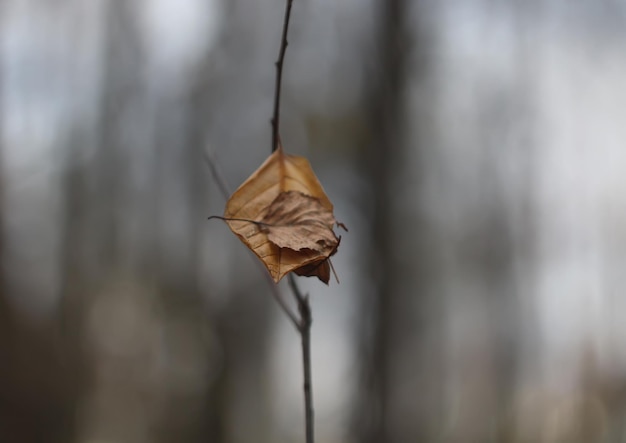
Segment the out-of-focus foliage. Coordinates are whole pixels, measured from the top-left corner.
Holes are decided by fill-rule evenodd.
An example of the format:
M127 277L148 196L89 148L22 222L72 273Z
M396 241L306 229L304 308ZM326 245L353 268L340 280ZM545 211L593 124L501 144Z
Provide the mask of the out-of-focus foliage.
M313 305L313 378L318 442L450 442L582 443L623 441L626 406L625 297L626 219L623 105L626 101L626 6L614 1L526 1L296 0L285 62L281 137L291 152L309 157L340 219L351 227L333 261L342 280L329 288L312 279L301 279ZM225 202L207 167L208 158L234 190L270 153L274 77L284 3L280 0L82 0L32 1L8 0L0 3L0 442L259 442L303 440L303 415L298 337L273 300L252 256L221 223L206 222L207 216L221 213Z

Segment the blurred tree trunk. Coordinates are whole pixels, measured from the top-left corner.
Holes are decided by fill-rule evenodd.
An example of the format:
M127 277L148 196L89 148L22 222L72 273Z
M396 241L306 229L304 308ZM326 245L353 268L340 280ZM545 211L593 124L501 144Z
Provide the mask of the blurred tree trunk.
M4 88L4 58L0 55L0 326L8 323L10 318L9 307L9 303L6 298L8 290L5 273L7 257L4 245L5 227L5 222L4 218L6 213L5 198L5 190L4 190L6 174L4 170L4 157L5 153L4 134L4 119L5 115L3 106L4 100L3 92ZM4 23L3 4L0 2L0 29L4 29Z
M358 403L367 406L359 408L358 441L362 443L375 443L396 441L392 425L391 384L392 366L396 347L393 342L396 334L394 323L403 292L399 286L401 277L394 266L396 259L394 248L392 183L395 161L399 158L402 145L400 121L404 110L403 91L405 72L406 45L404 28L405 0L383 0L381 4L378 57L376 77L370 100L372 139L368 147L367 157L370 182L373 187L373 218L371 226L372 249L370 259L371 273L374 277L373 298L369 311L373 324L371 348L365 349L366 370L371 372L366 374L364 395L367 399Z
M203 317L199 320L209 327L216 340L216 345L228 352L222 332L221 322L225 314L217 309L212 302L211 294L206 292L200 283L200 275L202 264L204 237L203 232L206 228L207 209L210 201L208 189L214 185L211 181L210 173L205 161L205 151L207 147L207 122L210 117L212 98L211 52L206 52L189 83L189 88L184 93L183 101L186 105L184 128L185 139L184 144L184 173L190 201L189 226L190 238L190 277L194 281L192 289L196 294L199 302L203 307ZM203 392L199 393L199 402L196 432L198 437L195 441L208 441L218 443L226 441L226 397L222 391L230 363L223 353L220 357L219 373L215 374L217 353L212 352L206 375L211 381ZM223 321L232 322L233 318Z
M141 89L141 70L142 54L137 26L139 18L136 6L128 2L112 2L104 5L104 33L103 70L100 94L100 106L95 138L96 147L95 166L93 173L95 197L98 203L93 202L92 208L95 213L94 223L101 233L93 238L97 246L96 255L99 267L103 270L109 271L120 262L124 245L121 244L121 229L124 219L123 194L128 191L130 153L133 148L132 124L137 122L138 94Z
M504 172L500 178L503 185L507 182L514 189L502 197L502 208L508 228L508 244L503 245L508 256L508 270L505 275L508 280L504 286L506 290L505 305L495 333L499 340L499 347L497 354L499 361L497 368L500 372L497 408L499 421L497 438L503 441L512 440L515 419L502 411L513 411L525 372L535 369L528 363L537 361L533 344L538 338L537 317L532 300L527 296L534 291L532 284L535 275L534 262L536 251L536 225L535 187L537 166L536 138L537 130L535 113L532 106L536 89L534 67L532 61L532 29L541 13L541 2L528 2L516 1L511 5L512 25L516 40L516 67L508 106L503 109L509 113L508 134L502 134L502 139L512 139L511 155L518 169L518 175L512 178ZM492 150L501 149L498 136Z
M424 31L418 22L410 22L410 36L409 29L410 2L402 0L385 0L380 2L380 26L376 61L369 105L371 138L366 155L366 170L372 187L369 211L372 215L370 238L372 242L369 263L372 286L363 288L364 294L369 294L366 308L361 316L362 330L358 335L363 353L365 373L360 385L360 398L357 402L355 422L357 441L367 443L422 441L429 431L428 414L423 408L436 409L436 404L425 404L433 396L425 394L437 388L428 377L429 368L424 366L423 354L425 349L422 341L426 327L425 310L431 277L429 258L425 245L426 233L422 222L411 215L411 210L419 206L419 192L413 192L405 207L399 196L408 194L397 185L410 181L405 171L420 171L419 165L404 166L408 151L407 129L404 124L407 114L408 55L415 54L416 61L411 66L412 80L420 84L428 65L421 50ZM409 143L414 157L420 157L421 139L413 134ZM419 128L421 122L412 122ZM401 227L410 227L404 233Z
M10 298L34 296L17 284L10 285L6 270L11 259L4 246L5 224L4 178L2 160L5 150L3 134L4 110L0 109L0 205L0 441L5 442L35 443L39 442L66 443L74 441L76 436L77 409L85 384L85 366L79 336L60 333L56 318L32 320L12 307ZM0 57L0 104L5 103L2 99L4 60ZM2 12L0 3L0 21L2 21Z
M99 341L104 333L100 329L94 333L93 314L96 305L100 308L97 317L99 322L108 322L111 331L119 328L118 319L107 317L121 298L113 292L123 285L119 270L122 259L120 228L124 216L121 206L121 198L127 187L127 163L122 160L126 148L125 127L131 117L130 106L136 99L138 80L137 69L139 57L132 5L127 2L104 2L98 12L102 13L103 29L101 37L101 75L94 121L77 126L73 131L67 152L67 171L64 183L65 211L62 238L62 295L60 306L64 332L68 343L88 354L94 363L81 409L79 435L82 440L109 438L141 442L134 430L142 424L143 415L132 409L136 402L120 400L120 392L126 393L128 400L136 386L128 385L133 376L119 377L121 364L105 354ZM117 421L131 415L133 419L127 430ZM103 384L117 388L109 391L106 399L102 399ZM123 356L129 353L126 349L116 349ZM117 375L119 383L113 384L109 380Z
M160 296L172 323L184 323L184 327L190 334L188 340L193 343L201 344L202 336L206 337L208 330L213 338L219 331L210 300L201 284L201 274L204 240L203 231L206 225L208 201L208 175L203 157L205 141L204 129L206 122L206 97L202 87L207 82L207 78L199 78L191 82L190 90L183 91L181 96L164 94L156 104L154 143L155 149L154 218L159 221L154 240L155 246L154 274L164 290ZM166 389L169 398L177 399L163 408L158 426L157 441L162 442L191 441L220 441L216 432L212 413L206 410L207 396L211 395L210 385L203 383L199 389L191 392L178 392L174 389ZM217 364L212 360L219 356L216 350L202 346L198 348L206 352L196 357L200 359L196 366L214 372ZM173 234L178 240L175 245L169 240ZM213 379L216 375L207 373L207 378ZM166 232L166 226L171 226L172 230Z
M265 282L254 266L251 275L243 273L229 287L227 296L211 293L203 294L206 317L220 350L219 372L212 375L212 381L204 395L204 410L201 418L203 441L236 443L269 441L272 431L267 366L269 340L272 327L272 300ZM209 198L219 196L220 205L226 202L219 192L207 192L218 188L206 163L205 149L222 150L224 146L208 146L212 135L210 129L218 128L223 97L233 101L233 97L223 96L224 82L233 82L232 78L222 78L213 61L221 56L229 60L228 73L251 70L249 59L227 45L234 44L253 48L257 42L248 41L249 30L241 27L247 26L249 10L242 1L230 1L225 3L224 31L216 48L204 55L204 61L197 69L186 93L184 160L187 192L190 198L190 233L196 259L202 255L201 247L211 242L203 242ZM270 143L259 143L258 148L263 150L266 145L268 156ZM199 262L192 264L199 273ZM233 122L234 127L247 122ZM213 255L217 250L203 251ZM247 250L241 258L246 261Z

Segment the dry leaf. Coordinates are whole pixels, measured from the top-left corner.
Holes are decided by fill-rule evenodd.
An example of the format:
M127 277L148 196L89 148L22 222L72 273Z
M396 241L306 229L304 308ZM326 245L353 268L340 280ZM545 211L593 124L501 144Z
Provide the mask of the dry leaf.
M330 278L330 274L332 266L330 258L314 262L309 264L295 270L294 271L297 275L310 277L315 276L328 285ZM335 253L341 239L339 236L337 245L335 246L335 250L330 254L331 256ZM346 227L338 223L339 226ZM336 278L338 282L338 279L335 273Z
M287 248L297 251L308 249L324 253L323 252L334 249L338 242L337 237L333 231L335 220L332 212L321 205L318 199L304 194L298 191L287 191L279 194L269 207L262 219L261 229L267 232L268 240L281 248Z
M288 272L295 271L298 275L316 276L328 284L330 272L328 261L329 257L336 252L340 240L332 230L336 222L333 215L333 206L311 168L308 160L302 157L285 154L281 146L235 191L227 203L224 218L233 232L263 261L274 281L279 282Z
M298 275L310 277L315 276L328 285L330 278L330 264L329 266L330 259L324 259L324 260L317 262L312 263L304 266L293 271Z

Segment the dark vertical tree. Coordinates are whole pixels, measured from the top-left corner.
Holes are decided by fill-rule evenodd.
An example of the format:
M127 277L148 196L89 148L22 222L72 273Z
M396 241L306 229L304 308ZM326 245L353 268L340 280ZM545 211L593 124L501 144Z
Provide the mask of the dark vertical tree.
M421 221L406 216L400 202L394 197L399 179L405 171L402 164L407 152L407 142L405 122L407 109L406 91L409 57L412 56L411 72L420 83L426 69L426 60L420 50L422 31L419 23L409 23L410 10L409 3L403 0L386 0L378 2L380 22L373 69L370 80L368 104L370 110L369 123L371 138L364 157L366 161L365 169L371 188L371 201L365 202L367 213L371 213L369 268L370 279L363 291L368 296L361 320L360 338L364 374L359 388L360 396L356 410L355 431L359 442L368 443L418 441L429 432L423 414L417 409L424 406L420 394L434 389L425 384L415 392L411 403L403 406L397 392L402 381L397 378L398 372L419 378L422 330L424 323L422 308L425 304L430 277L428 260L424 246L425 233ZM413 249L410 262L403 261L402 244L410 244ZM410 140L412 150L421 150L420 140L413 136ZM411 225L410 232L399 232L398 227ZM408 205L420 204L414 199ZM416 389L412 381L410 390Z
M4 73L4 60L0 57L0 324L4 324L8 323L10 317L9 310L9 303L6 298L7 292L7 286L5 273L6 263L7 259L4 246L5 224L4 219L6 212L4 193L5 179L6 175L4 171L3 159L5 154L4 138L4 109L3 105ZM0 25L3 25L3 16L2 4L0 4ZM0 28L4 29L4 25Z
M392 387L391 374L395 347L394 340L397 332L394 326L398 306L402 303L400 283L394 247L393 222L392 177L403 146L401 120L405 107L403 94L406 72L405 68L407 44L404 19L406 4L405 0L391 0L378 3L381 9L376 71L370 100L372 140L368 147L367 158L370 184L373 188L373 217L371 224L372 251L370 264L373 277L373 299L368 313L373 320L371 349L368 350L366 371L371 371L366 377L366 390L370 397L364 403L370 409L362 411L359 427L359 442L370 443L395 441L391 423L393 410L389 400Z
M91 359L97 364L97 357L88 333L88 313L99 291L107 281L120 258L118 231L119 223L119 198L124 182L124 165L120 158L120 122L124 120L125 102L132 99L132 91L129 82L136 78L127 70L134 57L132 44L137 39L128 38L129 16L125 2L116 2L105 6L101 91L96 119L92 126L85 119L70 129L65 149L64 173L62 183L64 210L60 236L61 249L60 266L61 282L59 306L60 324L63 346L72 357L73 365L68 371L74 381L78 398L83 397L93 388ZM95 146L95 156L91 158L85 154L86 147ZM74 432L85 430L76 425ZM75 410L73 416L80 417Z
M268 407L267 371L268 345L272 322L271 298L262 274L250 265L250 273L243 272L232 282L226 299L221 302L219 308L211 303L217 294L204 294L206 318L222 351L219 370L205 395L203 441L228 442L267 441L272 431L270 411ZM258 43L250 40L250 31L247 27L250 11L243 1L235 0L225 3L224 20L228 23L212 52L204 54L203 59L191 78L185 98L185 144L184 165L188 189L193 195L190 228L195 231L197 249L201 231L206 230L206 218L211 196L219 198L212 207L221 207L229 197L220 191L206 192L211 187L218 188L207 163L207 150L222 151L229 147L210 144L220 140L219 131L221 109L224 99L233 101L240 73L251 70L250 59L242 50L253 50ZM220 57L229 62L225 73L218 69L212 61ZM233 128L249 123L245 121L233 121ZM246 256L238 256L247 265ZM230 92L224 95L224 88Z
M94 192L98 202L92 206L95 216L94 223L99 225L100 235L95 238L97 259L102 270L109 270L120 260L122 251L120 232L124 217L122 210L122 196L128 189L128 154L133 147L127 135L129 129L138 116L134 113L141 84L140 70L142 57L139 41L136 12L134 4L123 2L114 2L105 6L103 49L103 67L100 94L99 113L95 135L96 153L93 174Z
M516 160L518 175L512 178L502 171L496 186L501 189L506 189L508 184L509 192L498 197L504 233L503 241L499 246L504 263L503 270L496 266L495 271L502 270L499 284L501 288L500 306L494 331L497 342L496 359L497 383L497 395L496 402L499 439L505 441L512 438L512 417L502 412L512 410L518 391L521 372L525 369L524 362L534 358L532 344L536 337L536 314L532 308L532 303L528 296L534 271L533 266L536 233L534 223L537 216L535 212L536 150L536 122L532 108L536 86L530 41L530 30L540 15L540 3L516 1L511 5L512 25L516 43L515 72L506 102L492 110L494 117L499 115L507 120L493 126L493 118L489 123L489 127L494 127L491 154L496 158L495 151L502 147L497 140L506 139L511 141L508 154Z

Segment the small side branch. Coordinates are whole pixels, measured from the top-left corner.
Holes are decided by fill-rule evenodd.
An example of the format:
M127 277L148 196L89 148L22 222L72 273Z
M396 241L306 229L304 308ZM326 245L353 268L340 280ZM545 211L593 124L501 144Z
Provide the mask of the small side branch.
M264 275L272 292L274 298L296 329L296 330L300 331L301 327L300 321L284 299L277 286L273 281L260 262L255 259L254 261ZM211 155L208 149L204 153L204 158L214 179L218 186L225 200L227 200L230 194L229 187ZM216 216L212 216L208 219L214 218L223 219L223 217Z
M210 171L212 176L225 200L228 200L230 193L230 187L219 169L210 149L208 146L204 151L204 159Z
M280 103L282 83L282 78L283 66L286 49L288 45L287 36L293 0L286 0L286 5L284 17L282 35L278 59L275 63L276 69L276 77L273 116L271 121L272 127L272 153L278 148L279 136L280 112Z

